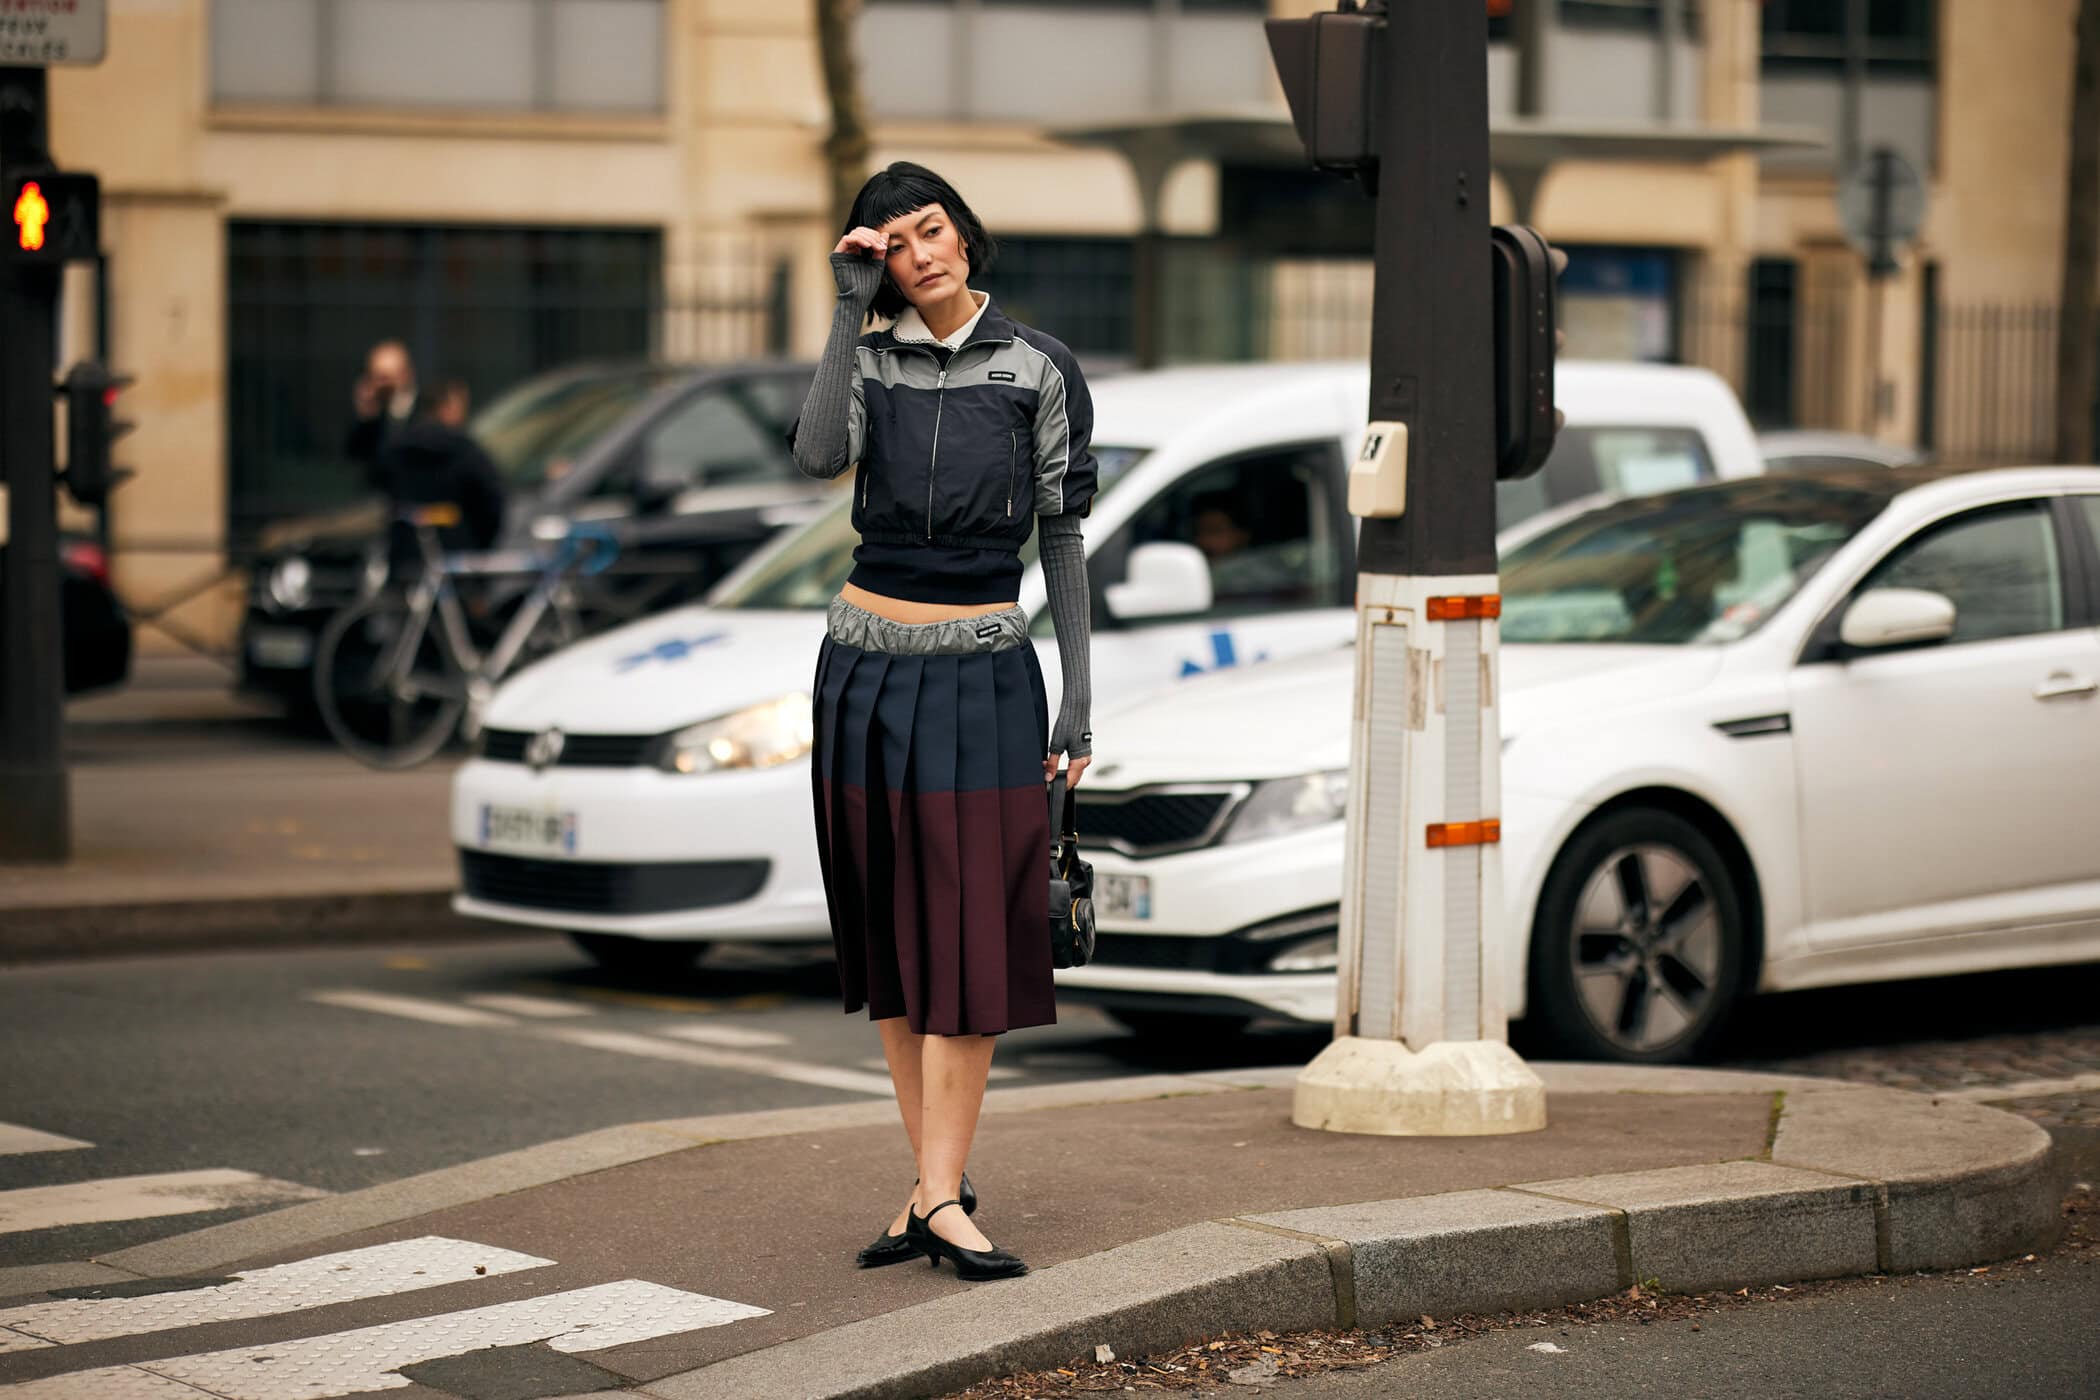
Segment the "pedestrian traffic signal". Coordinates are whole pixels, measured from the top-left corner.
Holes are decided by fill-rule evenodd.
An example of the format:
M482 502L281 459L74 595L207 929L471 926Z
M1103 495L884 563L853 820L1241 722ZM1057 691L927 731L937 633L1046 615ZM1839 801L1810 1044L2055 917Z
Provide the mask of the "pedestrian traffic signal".
M99 181L91 174L63 174L47 167L10 170L0 182L0 206L9 212L7 256L10 261L49 264L94 260L99 254Z
M1493 262L1494 390L1497 477L1502 480L1524 479L1541 469L1565 417L1555 406L1555 362L1564 338L1557 317L1557 279L1568 257L1527 226L1496 226L1490 231Z
M67 405L67 465L62 477L68 491L80 505L93 507L105 504L112 489L133 473L113 466L111 456L112 443L133 430L135 424L113 417L118 395L135 382L132 377L111 375L101 364L89 361L75 364L62 383L60 392Z

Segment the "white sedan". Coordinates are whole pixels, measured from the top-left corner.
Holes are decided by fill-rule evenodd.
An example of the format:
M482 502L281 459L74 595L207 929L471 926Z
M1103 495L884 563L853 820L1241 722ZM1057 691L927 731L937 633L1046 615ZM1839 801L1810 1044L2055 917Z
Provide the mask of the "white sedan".
M1569 1053L1646 1062L1695 1058L1746 992L2100 959L2100 469L2040 468L1955 474L1909 469L1744 480L1605 505L1533 537L1503 561L1502 818L1509 1006ZM1100 1004L1140 1031L1220 1029L1259 1013L1317 1022L1332 1018L1353 651L1347 647L1190 684L1100 719L1113 738L1082 791L1081 843L1096 862L1100 949L1092 965L1059 973L1061 991Z

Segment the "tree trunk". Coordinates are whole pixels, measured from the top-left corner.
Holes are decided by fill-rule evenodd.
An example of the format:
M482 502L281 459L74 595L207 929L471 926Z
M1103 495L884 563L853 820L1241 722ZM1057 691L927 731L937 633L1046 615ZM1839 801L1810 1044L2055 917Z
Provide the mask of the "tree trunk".
M868 174L869 137L855 38L862 0L814 0L825 89L831 113L831 130L824 146L830 186L832 230L842 231L854 198Z
M2095 399L2100 389L2095 363L2100 361L2100 0L2080 0L2077 22L2067 181L2067 201L2057 357L2056 460L2066 463L2094 462Z

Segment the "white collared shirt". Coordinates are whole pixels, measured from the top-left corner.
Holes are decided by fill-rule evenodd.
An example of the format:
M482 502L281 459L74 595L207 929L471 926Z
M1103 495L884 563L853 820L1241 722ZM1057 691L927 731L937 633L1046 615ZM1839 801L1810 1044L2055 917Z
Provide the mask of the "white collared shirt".
M971 317L946 338L933 336L916 306L907 305L892 327L894 336L901 341L933 344L952 351L961 347L978 324L989 301L988 293L972 290L969 294L975 299L977 310Z

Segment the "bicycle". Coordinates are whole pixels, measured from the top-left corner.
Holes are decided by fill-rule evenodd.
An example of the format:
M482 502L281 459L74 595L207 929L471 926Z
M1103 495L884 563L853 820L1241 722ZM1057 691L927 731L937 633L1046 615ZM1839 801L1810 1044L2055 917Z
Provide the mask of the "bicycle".
M522 662L533 661L594 631L578 603L577 580L604 572L618 555L618 537L604 524L572 522L546 552L445 553L434 532L459 521L458 507L437 504L400 512L396 525L412 530L421 567L406 584L390 584L330 617L317 642L314 670L315 699L327 731L354 759L377 769L405 769L429 760L456 735L471 741L480 731L482 714L498 683ZM462 579L514 577L537 575L485 653L479 648L456 582Z

